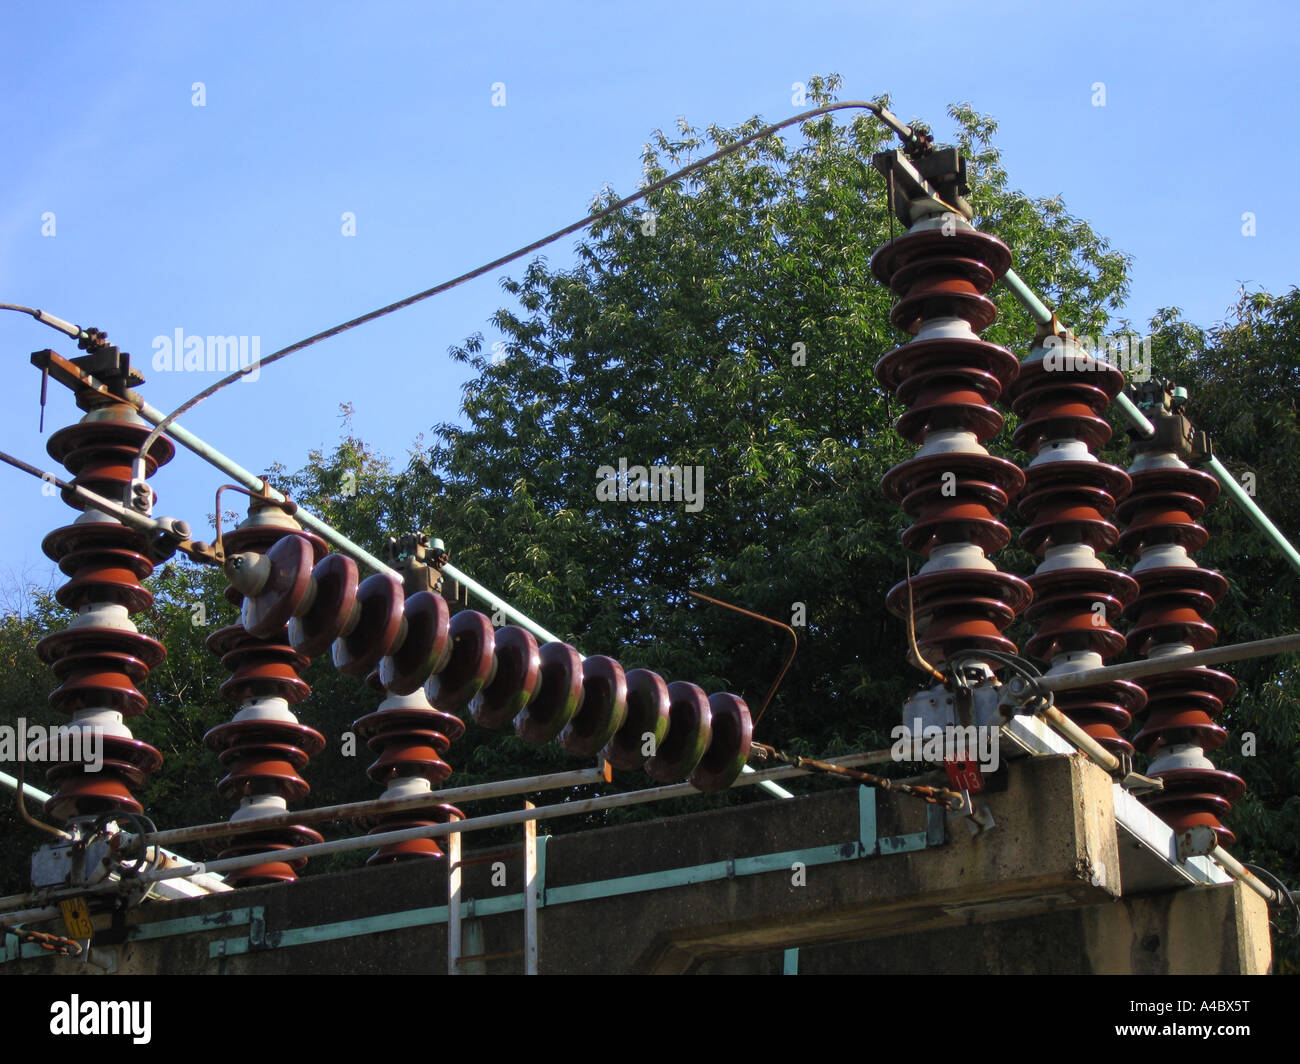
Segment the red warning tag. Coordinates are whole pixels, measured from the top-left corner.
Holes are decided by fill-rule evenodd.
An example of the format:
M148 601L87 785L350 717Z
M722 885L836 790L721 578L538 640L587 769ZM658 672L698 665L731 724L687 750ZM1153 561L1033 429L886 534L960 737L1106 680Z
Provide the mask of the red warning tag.
M973 794L982 792L984 788L984 780L978 763L972 760L956 759L947 759L944 764L952 789L968 791Z

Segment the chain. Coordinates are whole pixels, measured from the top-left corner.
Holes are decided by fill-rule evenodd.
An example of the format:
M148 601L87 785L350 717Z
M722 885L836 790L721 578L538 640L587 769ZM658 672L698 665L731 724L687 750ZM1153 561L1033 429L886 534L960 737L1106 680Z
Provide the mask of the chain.
M0 932L12 934L22 942L32 943L43 949L61 956L80 956L83 948L78 941L39 931L13 928L6 925L0 925Z
M918 798L927 803L955 810L961 808L962 796L957 792L946 788L909 784L827 762L788 753L764 744L752 743L751 756L756 760L774 760L799 769L840 776L877 789L891 791Z

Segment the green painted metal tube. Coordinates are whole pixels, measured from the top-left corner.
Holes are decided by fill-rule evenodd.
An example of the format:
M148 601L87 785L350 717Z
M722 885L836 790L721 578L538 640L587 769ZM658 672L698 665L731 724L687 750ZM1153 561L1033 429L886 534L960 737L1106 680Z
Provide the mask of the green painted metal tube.
M1115 404L1133 428L1137 430L1145 439L1154 435L1155 431L1154 425L1150 421L1125 393L1121 392L1115 399Z
M24 782L23 791L25 797L35 801L43 803L48 800L51 796L28 783ZM0 772L0 785L10 790L16 791L18 786L18 780L8 773Z
M1281 531L1277 528L1221 462L1215 457L1211 457L1205 466L1216 476L1224 490L1266 536L1293 567L1300 572L1300 554Z

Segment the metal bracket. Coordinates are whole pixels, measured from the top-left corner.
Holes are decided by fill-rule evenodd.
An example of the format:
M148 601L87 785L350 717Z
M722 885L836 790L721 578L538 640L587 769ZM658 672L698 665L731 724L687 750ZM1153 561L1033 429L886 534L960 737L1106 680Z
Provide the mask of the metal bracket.
M1218 844L1218 839L1213 829L1204 825L1197 825L1176 836L1177 853L1180 860L1185 861L1192 857L1207 856L1213 853Z
M963 804L962 808L951 812L953 816L964 820L971 832L972 836L977 836L996 827L996 821L987 803L982 802L976 807L970 791L962 789L961 794Z

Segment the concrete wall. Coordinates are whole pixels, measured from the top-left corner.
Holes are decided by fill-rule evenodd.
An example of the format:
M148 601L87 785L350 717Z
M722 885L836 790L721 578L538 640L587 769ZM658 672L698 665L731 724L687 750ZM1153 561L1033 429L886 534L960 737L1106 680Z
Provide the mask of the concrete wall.
M1267 971L1270 961L1267 915L1260 899L1234 885L1124 898L1109 776L1081 757L1049 757L1010 763L1006 790L987 796L997 827L973 836L964 822L949 823L947 842L922 849L763 872L650 891L544 906L538 915L542 973L707 972L780 972L785 949L799 948L799 972L1179 972L1230 973ZM288 946L288 938L306 928L446 904L446 875L441 863L416 862L304 879L291 885L247 889L188 902L152 903L131 912L115 929L104 915L95 948L120 971L170 973L445 973L446 926L433 924ZM858 789L845 790L554 837L547 846L547 889L767 854L831 846L852 857L860 826ZM522 947L523 913L513 912L467 920L465 952L507 952ZM264 909L264 923L251 930L246 921L170 937L132 940L136 925L200 915L216 920L250 905ZM890 837L926 831L926 807L914 799L879 793L877 836ZM521 892L521 862L509 860L505 887L492 886L489 865L467 866L465 897L483 900ZM71 962L42 957L0 966L0 972L88 970ZM473 966L493 972L519 971L522 962L512 957ZM211 940L230 940L243 952L211 958Z

